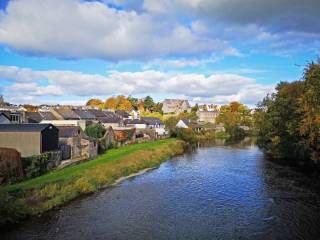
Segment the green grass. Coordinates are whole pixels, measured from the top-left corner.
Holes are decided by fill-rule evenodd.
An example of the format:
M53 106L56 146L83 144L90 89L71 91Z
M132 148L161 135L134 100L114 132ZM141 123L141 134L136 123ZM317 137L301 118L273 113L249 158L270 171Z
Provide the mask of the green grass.
M35 188L43 185L47 183L57 181L70 179L77 174L81 173L83 171L88 169L97 167L98 165L107 163L111 161L116 161L129 154L135 152L139 150L147 150L154 149L158 147L163 144L167 144L176 141L175 139L167 139L151 142L137 144L125 146L117 149L111 149L106 153L93 160L70 167L59 170L53 171L49 173L36 178L19 183L2 187L0 187L0 191L6 191L25 190L29 188Z
M167 139L156 141L126 146L118 149L113 149L93 160L74 166L59 170L54 171L50 173L36 178L12 185L4 186L0 188L0 227L10 223L14 223L28 216L38 215L55 207L60 206L82 195L88 194L110 185L121 177L130 175L144 169L158 166L164 161L176 155L184 153L184 142L176 139Z

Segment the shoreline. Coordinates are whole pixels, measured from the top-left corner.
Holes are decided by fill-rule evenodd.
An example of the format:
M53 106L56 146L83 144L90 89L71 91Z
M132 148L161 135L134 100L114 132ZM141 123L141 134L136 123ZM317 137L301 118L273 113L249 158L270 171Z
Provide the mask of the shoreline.
M30 217L35 217L40 216L53 209L60 208L67 204L72 204L72 201L82 196L83 197L92 193L101 191L106 188L115 186L126 180L143 174L160 166L161 163L185 152L185 142L175 139L169 139L152 142L133 145L113 150L111 153L106 153L94 160L64 169L58 170L53 173L10 186L0 187L0 210L1 214L0 231L3 232L8 225L11 228ZM91 161L97 161L93 165Z

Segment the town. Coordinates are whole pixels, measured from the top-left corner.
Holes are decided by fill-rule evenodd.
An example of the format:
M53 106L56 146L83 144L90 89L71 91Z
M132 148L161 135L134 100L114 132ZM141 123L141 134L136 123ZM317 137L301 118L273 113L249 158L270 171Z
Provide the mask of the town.
M77 164L94 158L112 148L117 148L125 145L157 140L177 136L177 129L187 130L203 135L208 132L214 134L222 134L226 132L224 121L217 122L222 107L212 104L196 105L191 107L188 100L174 99L167 99L159 103L154 103L153 99L149 96L143 99L137 99L130 97L118 96L107 99L104 104L100 99L90 99L85 106L54 106L42 105L38 106L24 105L17 106L6 103L2 98L0 109L0 151L1 155L0 170L0 179L2 184L17 179L35 177L54 169L59 169ZM28 159L35 159L33 164L37 165L42 160L44 155L46 159L45 166L41 167L38 173L33 172L25 162L33 163ZM241 125L237 122L240 128L247 131L250 129L250 124ZM234 103L234 107L244 106Z

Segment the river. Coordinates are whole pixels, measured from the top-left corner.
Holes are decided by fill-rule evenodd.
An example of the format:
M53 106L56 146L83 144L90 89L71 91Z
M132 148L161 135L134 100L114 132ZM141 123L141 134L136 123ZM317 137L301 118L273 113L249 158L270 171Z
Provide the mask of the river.
M240 144L228 145L221 143L205 147L200 147L183 155L172 159L162 164L159 168L125 181L116 186L72 202L58 211L54 211L42 218L29 220L3 235L3 239L122 239L229 239L320 239L320 195L312 180L301 173L295 171L288 167L278 165L265 159L263 153L248 139Z

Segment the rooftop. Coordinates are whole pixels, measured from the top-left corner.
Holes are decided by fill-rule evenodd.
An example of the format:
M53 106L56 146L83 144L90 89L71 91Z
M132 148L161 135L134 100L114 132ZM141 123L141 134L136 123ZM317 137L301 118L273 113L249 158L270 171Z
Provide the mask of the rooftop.
M57 128L50 124L35 124L31 123L33 124L0 124L0 132L40 132L47 128Z

